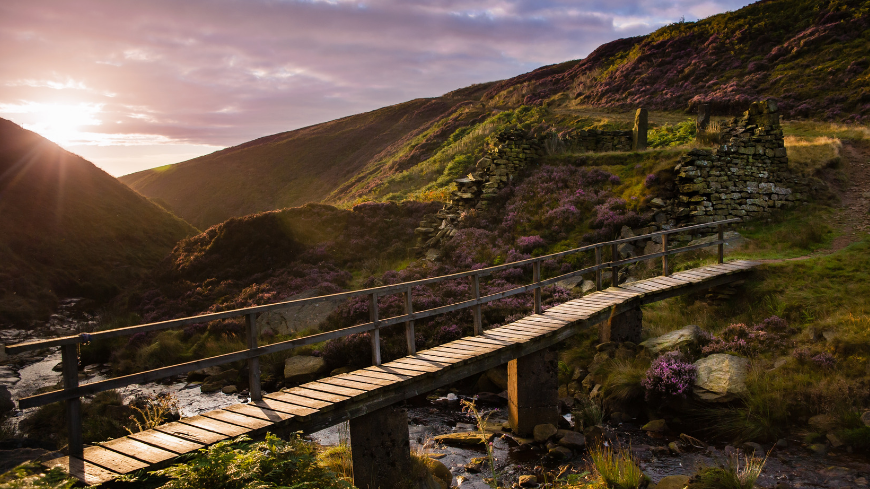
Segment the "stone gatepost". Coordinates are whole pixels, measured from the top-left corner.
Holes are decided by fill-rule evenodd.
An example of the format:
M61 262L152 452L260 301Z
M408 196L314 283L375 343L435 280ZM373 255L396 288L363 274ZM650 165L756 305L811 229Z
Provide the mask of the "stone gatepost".
M508 363L508 395L509 421L513 432L522 437L531 437L536 425L549 423L558 426L560 414L558 403L558 374L556 353L550 349L546 349L513 360Z
M710 104L706 103L701 103L699 107L698 115L696 121L696 134L700 135L700 133L708 128L710 121Z
M350 420L350 437L354 479L353 484L360 489L398 489L406 487L408 478L411 473L411 463L407 409L389 406Z
M610 342L624 342L629 341L635 343L641 343L642 322L643 316L641 308L639 306L619 314L612 314L608 321L600 323L599 330L599 340L601 343Z
M648 118L648 114L647 110L643 108L639 108L636 113L633 134L633 140L632 149L635 151L641 151L647 149Z

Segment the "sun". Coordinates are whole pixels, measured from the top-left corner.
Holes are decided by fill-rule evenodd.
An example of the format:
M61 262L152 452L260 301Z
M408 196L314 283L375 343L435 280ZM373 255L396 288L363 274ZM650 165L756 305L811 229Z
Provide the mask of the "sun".
M98 126L102 122L95 117L102 111L102 105L81 103L77 104L46 104L34 103L29 105L30 118L33 122L25 125L25 127L60 145L69 145L89 139L84 130L85 126Z

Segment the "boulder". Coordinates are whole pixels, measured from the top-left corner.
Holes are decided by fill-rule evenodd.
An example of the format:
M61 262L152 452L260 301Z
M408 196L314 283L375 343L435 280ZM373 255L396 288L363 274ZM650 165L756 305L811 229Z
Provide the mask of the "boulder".
M434 436L434 441L446 444L459 445L484 445L493 438L493 433L467 432L460 432L456 433L450 433Z
M560 461L570 460L573 456L573 452L569 449L565 447L561 446L556 446L548 450L548 454L553 460Z
M238 388L234 385L226 385L228 386L224 386L221 390L222 393L227 394L231 394L236 393L238 392Z
M826 437L830 443L832 448L839 448L843 446L844 444L836 435L832 433L827 433Z
M518 481L519 487L529 488L533 488L538 486L537 478L533 475L520 475Z
M703 401L714 402L728 402L743 396L747 393L746 380L750 363L748 359L728 354L714 354L699 360L694 363L697 373L693 391L694 395Z
M220 391L223 387L223 382L217 382L215 383L204 383L200 386L201 390L201 393L206 393Z
M595 291L596 287L596 285L594 281L590 280L585 280L580 284L580 288L583 294L586 294Z
M836 419L833 416L825 414L820 414L809 418L808 423L810 427L817 432L823 433L831 431L837 427L838 423Z
M654 489L684 489L688 484L690 477L685 475L673 475L662 478L656 485Z
M4 414L11 411L15 409L15 404L12 400L11 394L6 386L0 386L0 415Z
M428 464L433 476L443 483L440 487L450 487L453 480L453 474L443 463L430 457L431 460Z
M584 435L571 431L564 430L560 430L560 432L564 432L562 437L559 439L558 444L567 448L575 450L579 450L585 447L586 443Z
M681 329L667 333L658 337L651 338L641 343L641 345L656 354L692 346L697 345L701 336L701 329L695 325L689 325Z
M644 431L658 433L662 433L668 431L668 427L664 419L658 419L656 420L651 420L641 428Z
M494 384L501 390L507 390L507 366L503 365L489 370L486 373L490 381Z
M307 356L298 355L288 358L285 362L284 375L285 381L292 383L306 382L315 379L317 375L328 371L328 367L324 359L319 357Z
M867 411L862 414L861 419L865 426L866 426L870 427L870 411Z
M558 430L557 427L551 424L540 424L535 426L533 430L533 434L535 441L539 443L543 443L556 434Z

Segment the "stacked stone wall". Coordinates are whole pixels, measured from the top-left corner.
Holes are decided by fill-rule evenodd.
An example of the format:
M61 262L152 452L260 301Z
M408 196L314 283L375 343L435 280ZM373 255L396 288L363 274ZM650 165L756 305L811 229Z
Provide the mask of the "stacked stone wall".
M626 151L631 151L633 147L633 131L579 130L561 134L560 138L563 144L571 150L578 152L584 151L593 152Z
M705 223L736 217L748 220L764 216L773 210L791 206L806 201L813 188L812 180L792 174L789 170L787 154L776 106L773 102L756 103L740 118L734 118L722 132L719 148L714 150L696 149L683 156L675 169L678 195L672 210L678 224Z

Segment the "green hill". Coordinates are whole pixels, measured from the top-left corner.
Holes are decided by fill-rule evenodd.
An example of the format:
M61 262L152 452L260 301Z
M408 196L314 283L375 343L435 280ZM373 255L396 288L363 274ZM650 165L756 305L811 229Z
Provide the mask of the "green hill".
M630 115L614 121L614 113L641 107L670 113L653 115L652 122L674 122L674 112L694 112L700 102L711 103L715 116L735 115L747 109L750 102L762 99L776 100L784 116L864 123L870 121L870 5L867 0L839 0L817 1L769 0L695 22L674 23L646 36L618 40L602 45L586 58L547 66L511 79L461 89L439 98L420 99L322 124L267 137L186 162L125 176L121 180L145 195L165 203L179 215L202 228L235 216L316 202L348 206L365 200L441 200L453 179L465 173L475 161L487 137L508 124L524 124L529 128L541 126L557 131L589 123L603 111L620 128L630 128Z
M97 300L109 299L124 285L140 277L169 253L177 241L196 232L191 226L127 187L89 162L64 150L55 144L4 119L0 120L0 258L0 323L16 323L50 314L60 296L81 296Z

